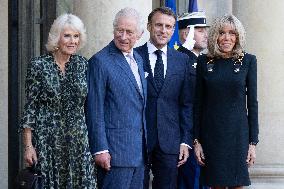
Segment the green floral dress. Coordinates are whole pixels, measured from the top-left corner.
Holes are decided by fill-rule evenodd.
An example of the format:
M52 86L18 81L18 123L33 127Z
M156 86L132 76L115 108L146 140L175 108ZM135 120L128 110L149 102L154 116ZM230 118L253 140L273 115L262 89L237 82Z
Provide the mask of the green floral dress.
M89 150L88 135L85 120L84 105L87 93L87 84L86 80L87 70L87 62L84 57L77 55L72 55L65 68L65 74L62 73L54 60L52 54L48 54L32 59L27 70L26 87L27 101L24 111L22 121L21 128L32 128L32 141L37 153L38 161L37 165L44 177L44 189L91 189L96 188L96 183L93 164L92 166L92 157Z

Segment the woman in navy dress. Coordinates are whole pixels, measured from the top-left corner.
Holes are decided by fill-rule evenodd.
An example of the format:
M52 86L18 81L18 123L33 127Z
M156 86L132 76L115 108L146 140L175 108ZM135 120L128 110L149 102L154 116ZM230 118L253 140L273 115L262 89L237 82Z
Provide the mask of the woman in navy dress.
M258 139L258 113L257 90L257 62L255 56L244 52L245 36L245 31L240 21L234 15L224 15L223 17L217 18L209 30L208 45L208 54L200 56L197 61L196 107L194 131L194 148L198 163L202 166L201 171L201 181L205 185L212 187L214 189L241 189L245 186L250 185L248 167L254 164L256 155L255 150Z

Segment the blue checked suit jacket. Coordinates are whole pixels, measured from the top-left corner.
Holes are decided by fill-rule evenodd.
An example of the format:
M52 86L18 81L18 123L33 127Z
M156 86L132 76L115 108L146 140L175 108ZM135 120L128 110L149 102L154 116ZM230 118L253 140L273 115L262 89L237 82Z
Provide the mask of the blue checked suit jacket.
M156 89L152 71L150 65L147 44L145 44L135 49L140 54L144 61L144 71L148 73L147 82L147 97L146 114L147 126L148 150L152 151L156 144L159 143L160 147L165 153L174 154L179 154L180 143L185 143L191 146L192 145L192 141L190 132L192 128L193 118L192 106L193 106L194 83L191 77L194 72L189 63L190 59L185 55L173 49L168 48L167 55L167 69L164 84L159 94Z
M90 58L89 63L88 89L87 106L87 122L91 154L104 150L109 150L111 157L111 166L128 167L135 167L140 165L143 160L143 144L144 131L146 134L145 110L147 91L146 81L143 69L143 61L139 54L134 51L134 57L138 65L139 72L143 88L143 94L140 93L137 83L129 65L121 51L116 47L113 41L107 46Z

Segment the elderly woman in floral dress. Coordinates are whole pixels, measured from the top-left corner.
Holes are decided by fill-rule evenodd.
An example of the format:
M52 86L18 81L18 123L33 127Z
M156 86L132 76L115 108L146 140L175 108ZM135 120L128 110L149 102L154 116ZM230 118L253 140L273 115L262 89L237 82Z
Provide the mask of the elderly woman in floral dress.
M84 25L80 19L76 16L71 14L63 14L54 21L49 33L48 42L46 46L49 53L32 59L27 68L26 87L27 100L22 118L21 129L23 132L24 154L24 159L27 165L31 165L35 163L37 167L41 172L43 176L44 188L49 189L61 189L65 188L80 189L92 189L96 188L96 181L94 175L94 168L92 164L92 157L89 151L89 145L85 120L84 105L87 93L87 85L86 81L87 69L87 62L85 58L79 55L75 54L78 49L82 48L86 41L86 33Z

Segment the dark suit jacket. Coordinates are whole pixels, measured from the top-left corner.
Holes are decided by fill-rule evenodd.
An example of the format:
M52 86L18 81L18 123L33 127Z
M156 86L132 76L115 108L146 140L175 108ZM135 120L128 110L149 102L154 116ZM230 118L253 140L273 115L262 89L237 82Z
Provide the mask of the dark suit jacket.
M144 61L144 71L148 73L147 82L148 84L146 112L147 127L148 145L149 152L150 150L151 152L158 141L160 147L165 153L172 154L178 154L180 145L181 143L192 144L190 133L192 126L192 114L193 94L191 90L193 87L190 81L190 76L189 72L195 72L189 65L189 58L185 55L172 49L168 48L167 55L167 69L164 84L159 94L156 89L150 65L147 44L142 46L137 48L138 53L141 55Z
M113 41L112 42L92 57L89 61L89 67L87 107L87 121L91 153L93 154L99 151L105 150L109 150L111 157L111 166L130 167L135 167L140 165L143 160L142 150L143 151L144 132L146 132L145 113L147 87L143 69L143 61L137 52L134 51L134 57L138 65L139 72L143 88L143 94L140 93L134 76L129 65L121 51L116 47Z
M192 59L195 63L197 61L197 57L193 52L182 46L180 46L177 50L188 55L190 59Z
M196 81L196 74L197 62L197 58L198 58L193 52L182 46L181 46L177 49L180 53L181 52L185 54L188 55L189 59L190 57L190 65L194 71L190 73L192 77L191 78L192 81L195 85ZM193 87L194 92L195 91L195 87ZM195 92L194 93L195 95Z

